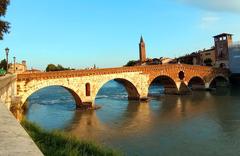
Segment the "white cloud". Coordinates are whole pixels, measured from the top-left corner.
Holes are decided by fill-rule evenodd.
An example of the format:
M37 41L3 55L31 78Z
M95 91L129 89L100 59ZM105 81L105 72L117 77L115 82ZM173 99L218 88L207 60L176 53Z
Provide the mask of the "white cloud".
M210 11L218 11L231 12L240 13L240 0L176 0L196 7L197 7Z
M220 21L220 17L211 15L206 15L208 16L203 16L201 19L200 27L203 29L207 29L213 27Z

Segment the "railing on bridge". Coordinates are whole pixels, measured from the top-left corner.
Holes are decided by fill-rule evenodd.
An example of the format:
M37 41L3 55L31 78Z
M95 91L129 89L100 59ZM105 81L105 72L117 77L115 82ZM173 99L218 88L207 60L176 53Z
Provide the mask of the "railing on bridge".
M49 79L54 78L77 77L95 75L101 75L118 73L135 72L141 72L146 73L152 71L160 70L179 69L183 69L187 68L188 70L203 71L214 72L212 73L220 72L224 73L228 72L228 70L204 66L197 66L182 64L168 64L166 65L159 65L139 66L128 67L108 68L96 69L80 70L62 71L48 72L30 73L26 73L18 74L17 77L18 80L23 80L42 79Z

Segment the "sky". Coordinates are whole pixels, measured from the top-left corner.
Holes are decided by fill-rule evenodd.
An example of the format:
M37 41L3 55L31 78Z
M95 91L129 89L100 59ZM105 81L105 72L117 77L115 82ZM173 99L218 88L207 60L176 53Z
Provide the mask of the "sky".
M5 57L4 49L9 46L10 52L9 58L11 62L14 55L19 63L22 60L26 60L29 68L35 68L44 70L49 63L60 64L66 67L77 68L82 68L91 67L95 64L101 68L122 66L130 60L139 60L138 43L142 34L146 43L147 55L148 58L170 57L172 58L213 46L213 41L212 36L225 32L234 34L234 41L240 41L240 0L137 0L35 0L12 0L7 13L3 19L9 21L11 25L10 33L5 35L4 40L0 41L0 60Z

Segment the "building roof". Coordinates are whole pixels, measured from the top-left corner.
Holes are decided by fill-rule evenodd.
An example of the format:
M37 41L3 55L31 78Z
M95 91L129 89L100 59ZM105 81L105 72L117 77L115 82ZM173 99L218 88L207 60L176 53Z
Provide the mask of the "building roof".
M199 51L199 53L203 53L215 50L215 48L209 48L211 49L202 50L204 51Z
M218 37L229 36L233 36L233 34L227 33L222 33L220 34L212 37L214 37L214 38Z

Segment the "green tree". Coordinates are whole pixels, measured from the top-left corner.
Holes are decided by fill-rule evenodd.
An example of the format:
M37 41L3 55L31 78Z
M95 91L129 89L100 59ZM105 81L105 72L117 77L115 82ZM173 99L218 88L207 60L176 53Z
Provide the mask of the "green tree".
M0 0L0 40L2 40L5 33L9 33L9 30L10 26L9 22L2 20L1 17L5 16L7 8L7 7L9 4L10 0Z
M205 65L208 66L212 66L212 62L213 62L211 58L208 58L204 60Z
M132 60L128 62L125 66L132 66L136 65L136 61Z
M62 66L63 65L58 64L57 67L57 71L62 71L67 69Z
M46 69L47 72L52 71L57 71L57 66L56 66L53 64L49 64Z
M76 69L70 68L71 67L66 68L59 64L57 66L53 64L48 64L48 65L46 69L47 72L52 71L59 71L70 70L74 70Z
M7 68L7 64L6 59L3 59L0 63L0 69L2 69L6 70Z

